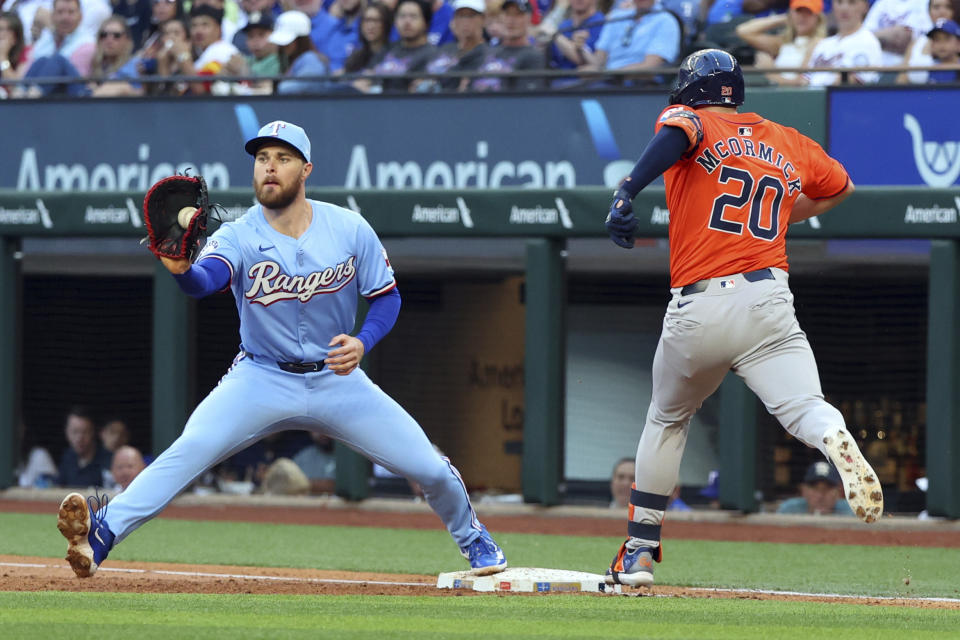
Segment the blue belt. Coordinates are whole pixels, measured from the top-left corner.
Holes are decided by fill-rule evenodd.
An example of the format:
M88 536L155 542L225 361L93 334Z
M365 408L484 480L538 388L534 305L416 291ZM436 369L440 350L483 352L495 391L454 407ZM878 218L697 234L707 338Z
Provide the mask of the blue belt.
M774 275L769 267L757 270L743 273L742 276L748 282L756 282L761 280L774 279ZM710 283L711 279L705 279L683 286L680 292L681 296L685 296L705 291Z

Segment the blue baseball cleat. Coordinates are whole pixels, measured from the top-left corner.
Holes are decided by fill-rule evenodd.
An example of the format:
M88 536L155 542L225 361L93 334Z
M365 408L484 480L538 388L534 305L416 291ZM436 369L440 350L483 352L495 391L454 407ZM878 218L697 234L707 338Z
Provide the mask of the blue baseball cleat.
M85 499L80 493L71 493L64 498L59 510L57 527L68 542L66 559L78 577L82 578L91 577L108 554L113 545L114 536L104 519L107 507L107 496L96 495ZM96 500L96 509L92 504Z
M471 574L480 576L494 574L502 571L508 566L503 551L492 538L486 529L481 524L481 533L475 540L461 550L462 555L469 560L471 567Z

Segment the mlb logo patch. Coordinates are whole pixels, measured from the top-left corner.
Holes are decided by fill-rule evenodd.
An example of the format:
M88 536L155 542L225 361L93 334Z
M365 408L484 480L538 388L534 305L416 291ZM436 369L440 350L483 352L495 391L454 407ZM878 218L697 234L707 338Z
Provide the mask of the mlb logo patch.
M727 280L721 280L719 284L721 288L734 288L735 286L735 281L731 279Z
M739 127L738 130L738 135L741 136L752 136L752 127Z

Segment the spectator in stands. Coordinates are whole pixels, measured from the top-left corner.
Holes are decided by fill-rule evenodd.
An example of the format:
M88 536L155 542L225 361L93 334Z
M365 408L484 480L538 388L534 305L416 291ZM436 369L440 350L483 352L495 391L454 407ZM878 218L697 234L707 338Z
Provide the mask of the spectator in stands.
M608 22L603 28L593 53L583 52L588 61L587 68L598 70L616 70L623 71L653 69L674 63L679 55L681 36L680 26L675 16L666 11L655 8L654 0L634 0L633 7L612 9L608 15Z
M532 71L543 70L547 67L544 51L531 45L529 36L531 7L529 0L505 0L501 7L500 19L503 30L503 35L498 45L489 48L482 63L477 71L495 72ZM529 90L534 90L545 86L544 78L535 76L521 78L487 77L475 78L468 87L474 91Z
M703 9L700 0L662 0L662 8L674 14L680 22L682 35L681 40L682 51L687 52L699 47L693 47L694 41L699 37L702 24L701 16Z
M220 21L222 36L224 40L231 43L236 33L240 29L239 18L239 10L235 0L192 0L191 10L198 6L204 5L220 11L223 17Z
M311 23L309 17L301 11L288 11L281 14L277 19L274 30L269 37L269 41L279 47L282 66L285 70L285 76L292 79L285 79L277 85L276 93L286 95L324 92L329 90L329 82L315 76L326 76L330 74L327 64L319 55L311 38ZM313 79L295 79L309 77Z
M597 0L570 0L569 18L560 23L550 48L549 66L554 69L576 69L589 63L583 51L593 54L604 24L605 15L597 9Z
M58 477L58 471L52 457L48 451L37 443L36 430L28 430L21 420L18 424L19 446L20 455L15 472L17 476L18 486L26 488L45 488L54 486Z
M424 72L428 63L436 56L437 49L427 41L427 28L432 17L431 6L422 0L401 0L397 3L394 22L401 40L390 45L373 69L375 75L399 75L411 73ZM371 86L370 92L387 91L416 91L421 82L414 82L404 79L383 80L380 85ZM429 86L428 82L422 85Z
M248 67L246 72L240 75L250 75L264 77L273 77L281 75L281 65L277 46L269 41L269 36L273 33L274 21L272 15L268 12L255 12L249 15L247 23L237 35L243 35L244 43L250 53L244 57ZM257 93L265 92L272 93L272 84L269 80L262 83L250 86Z
M755 66L762 68L789 68L808 67L815 45L826 36L826 21L823 11L823 0L791 0L789 13L777 14L752 19L737 26L736 34L756 50ZM766 74L769 81L778 85L801 86L807 82L796 72Z
M190 18L190 36L195 56L193 67L196 75L217 75L225 72L227 63L235 56L240 56L239 51L229 42L222 38L221 22L223 15L223 11L206 4L197 4L191 9ZM191 91L195 93L206 93L210 88L195 83Z
M0 11L13 14L17 17L22 29L24 46L30 46L39 36L43 28L49 25L50 5L49 0L0 0ZM38 11L42 14L37 26L36 35L31 35L32 26L35 21L35 17Z
M452 30L452 20L455 10L453 3L442 0L433 0L431 5L432 11L432 15L427 36L429 43L438 47L455 42L455 35Z
M173 19L185 19L185 14L181 0L152 0L150 21L144 31L140 41L140 47L146 47L149 42L149 38L155 34L159 35L161 25Z
M488 47L484 38L484 15L486 7L484 0L455 0L453 6L455 11L451 24L456 40L440 47L435 58L426 66L429 73L447 73L450 77L433 80L435 89L462 91L469 85L469 79L458 75L459 72L477 70L482 64L488 51Z
M82 18L81 6L79 0L54 0L52 18L52 30L45 30L32 48L30 66L32 66L42 59L49 59L55 56L62 56L76 71L81 77L89 74L91 61L95 47L94 39L79 29ZM57 70L63 68L63 64L57 60L52 63L44 63ZM52 73L34 74L34 77L51 77Z
M293 460L310 481L310 492L314 494L326 494L334 492L336 479L336 462L334 452L334 443L332 439L320 433L311 432L312 443L294 455Z
M931 41L927 34L923 34L913 40L904 56L904 64L916 67L928 67L934 64L930 45ZM951 20L958 20L951 0L929 0L929 15L933 24L942 19ZM897 83L906 83L925 84L928 79L928 71L911 71L898 76Z
M837 27L837 33L820 41L815 47L810 60L810 67L820 69L840 69L854 67L880 66L882 57L880 44L876 36L863 26L863 19L868 8L867 0L834 0L833 5L834 15ZM819 71L804 75L810 86L823 86L837 84L843 80L841 74L831 71ZM879 79L878 72L859 72L849 74L852 83L861 84L876 83Z
M101 447L95 435L94 420L88 410L79 406L71 409L67 416L65 427L65 435L69 446L64 452L61 459L59 481L60 486L75 487L103 486L104 472L109 470L111 462L111 454Z
M622 458L615 464L611 474L610 485L610 491L612 498L610 508L625 508L629 505L629 501L635 477L635 460L632 458Z
M316 45L319 53L327 58L332 72L340 71L349 55L359 44L359 36L361 17L366 4L365 0L335 0L330 8L329 13L321 11L314 21L311 37Z
M4 80L14 80L20 78L25 69L29 51L24 40L23 26L17 14L12 12L0 13L0 77Z
M928 83L935 84L944 83L948 84L958 82L960 75L956 68L960 61L960 26L954 20L940 19L934 25L928 36L931 41L931 53L936 65L952 65L954 69L931 70L928 75Z
M138 449L128 445L122 445L113 454L110 471L115 484L121 491L126 489L133 480L146 466L142 455Z
M926 3L922 0L875 0L864 18L864 26L878 38L882 51L881 64L885 66L899 66L904 64L904 55L908 47L913 40L929 31L933 26Z
M251 53L247 45L245 28L251 21L251 15L256 14L259 16L267 15L273 20L283 11L277 0L240 0L239 6L240 10L238 18L238 30L234 36L232 42L244 56L249 56Z
M777 513L784 514L799 514L820 515L829 514L850 516L854 515L842 494L841 488L842 484L839 474L829 462L821 460L810 465L805 474L800 489L800 496L785 500L777 509Z
M91 85L93 95L97 97L118 95L118 87L130 87L129 83L102 83L109 78L115 78L119 70L131 59L133 51L133 44L131 32L123 18L118 16L114 16L107 19L103 24L98 34L98 40L91 63L90 79L94 81ZM101 437L107 449L112 452L116 447L108 447L104 434L112 423L108 423L101 432ZM120 425L125 430L125 425L119 420Z
M100 430L99 436L103 447L112 454L114 453L121 447L128 444L129 440L129 430L125 421L119 418L112 418L106 422Z
M353 50L345 62L343 72L350 74L354 74L366 71L371 71L378 62L387 49L390 29L393 22L393 15L391 9L381 2L374 2L365 9L362 16L359 38L359 46ZM353 80L354 87L358 90L364 92L369 91L371 81L364 79Z
M141 75L155 74L161 77L192 76L195 72L194 68L193 49L190 40L188 26L183 20L175 18L166 21L159 26L158 39L143 51L136 65ZM182 95L190 89L186 82L174 82L167 84L151 84L147 91L152 95Z
M438 47L454 41L454 36L450 26L454 10L452 5L443 0L423 0L430 8L432 12L427 28L427 41L431 44ZM388 39L392 43L401 40L395 24ZM395 13L397 2L392 0L388 0L387 4Z
M130 32L134 50L141 48L149 32L154 31L151 24L152 12L152 0L110 0L112 14L123 19Z

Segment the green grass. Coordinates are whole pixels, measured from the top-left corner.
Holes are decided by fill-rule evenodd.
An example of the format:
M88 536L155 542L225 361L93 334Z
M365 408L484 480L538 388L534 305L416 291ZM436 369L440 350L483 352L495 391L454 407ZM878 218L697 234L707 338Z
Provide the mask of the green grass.
M930 596L960 598L960 549L783 544L676 540L665 542L665 561L656 567L657 584L890 596ZM246 523L206 522L155 519L136 531L110 554L113 560L246 565L427 574L461 570L466 566L446 531L384 530L373 528L324 527ZM559 568L600 573L607 565L621 541L617 538L495 533L512 566ZM62 559L65 545L51 516L0 513L0 554L28 555Z
M30 593L0 591L0 627L4 638L98 637L179 638L389 638L582 638L799 639L954 638L960 628L960 611L740 599L545 596L440 598L434 597L199 595L192 594ZM665 562L657 568L658 584L787 590L843 594L959 597L960 549L901 548L690 541L668 541ZM171 520L157 519L142 527L110 555L116 560L249 565L430 574L460 569L466 566L446 532ZM513 566L536 566L601 572L621 539L521 534L497 534ZM0 554L61 558L65 547L52 516L0 513Z
M441 598L427 597L153 595L56 593L0 593L0 627L8 638L169 638L364 638L377 639L404 638L513 638L517 639L548 638L606 639L617 638L806 640L810 638L869 639L955 638L960 624L960 612L860 605L832 605L770 601L557 596L545 597L495 597Z

